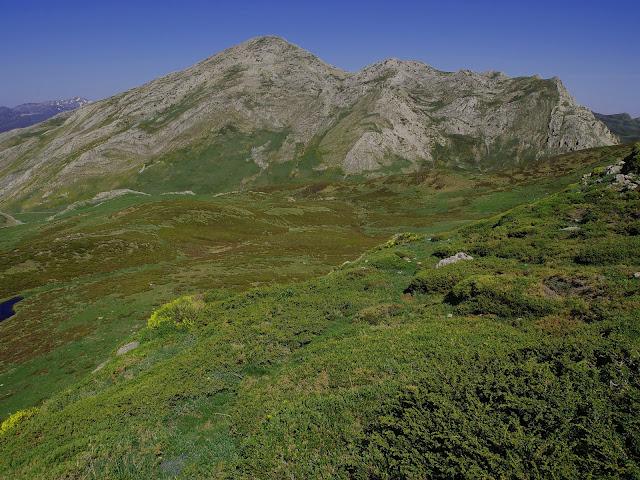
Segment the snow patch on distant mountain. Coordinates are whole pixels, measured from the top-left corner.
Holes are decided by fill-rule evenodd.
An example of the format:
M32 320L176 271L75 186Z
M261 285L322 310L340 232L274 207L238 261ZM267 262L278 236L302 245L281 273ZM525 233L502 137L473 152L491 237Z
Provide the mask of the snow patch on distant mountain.
M74 97L68 99L54 100L37 103L25 103L12 108L8 107L0 107L0 132L8 131L17 128L23 128L48 119L62 112L74 110L90 103L88 99L81 97Z

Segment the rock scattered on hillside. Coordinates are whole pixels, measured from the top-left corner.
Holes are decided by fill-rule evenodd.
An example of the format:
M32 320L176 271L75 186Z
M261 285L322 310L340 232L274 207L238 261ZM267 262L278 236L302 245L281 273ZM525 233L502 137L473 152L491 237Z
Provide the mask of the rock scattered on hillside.
M94 374L98 372L104 368L107 365L108 361L109 360L105 361L104 361L97 366L92 372Z
M631 153L624 159L620 161L602 168L596 168L591 172L583 175L582 182L585 186L596 183L610 183L612 188L622 192L636 190L640 188L640 142L633 147Z
M466 261L473 260L473 257L463 252L459 252L452 256L443 259L438 262L435 266L435 268L440 268L447 265L456 263L460 261Z
M137 341L133 341L122 346L117 350L116 355L119 356L123 355L136 348L141 344Z

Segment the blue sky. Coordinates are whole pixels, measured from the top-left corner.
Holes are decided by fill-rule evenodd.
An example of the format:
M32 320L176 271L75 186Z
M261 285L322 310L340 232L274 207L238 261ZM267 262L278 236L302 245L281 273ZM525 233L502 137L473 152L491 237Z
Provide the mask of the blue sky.
M351 71L387 57L420 60L442 70L499 70L511 75L559 76L579 102L607 114L625 110L640 117L640 0L578 1L461 1L316 1L183 1L0 0L0 106L80 95L95 99L106 97L175 70L182 69L218 51L258 35L277 34L309 50L328 62Z

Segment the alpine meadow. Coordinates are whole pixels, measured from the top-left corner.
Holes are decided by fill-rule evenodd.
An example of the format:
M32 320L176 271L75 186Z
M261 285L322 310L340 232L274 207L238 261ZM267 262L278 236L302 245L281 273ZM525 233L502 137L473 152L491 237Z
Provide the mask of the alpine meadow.
M390 58L351 72L337 67L277 35L253 37L191 66L104 99L25 103L4 111L7 126L0 143L0 479L640 479L640 139L637 120L626 114L596 114L578 103L559 77L511 76L495 71L443 71L418 61Z

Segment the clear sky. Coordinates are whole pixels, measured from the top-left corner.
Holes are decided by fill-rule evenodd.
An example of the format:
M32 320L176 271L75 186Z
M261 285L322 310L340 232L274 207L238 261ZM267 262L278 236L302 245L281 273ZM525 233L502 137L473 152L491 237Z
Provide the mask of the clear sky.
M440 69L450 71L466 68L478 71L497 70L513 75L559 76L579 102L603 113L627 112L640 117L640 0L474 1L392 1L296 1L110 0L0 0L0 105L14 106L18 103L83 95L93 100L106 97L175 70L182 69L225 48L260 34L277 34L305 48L338 67L353 71L386 57L419 60Z

